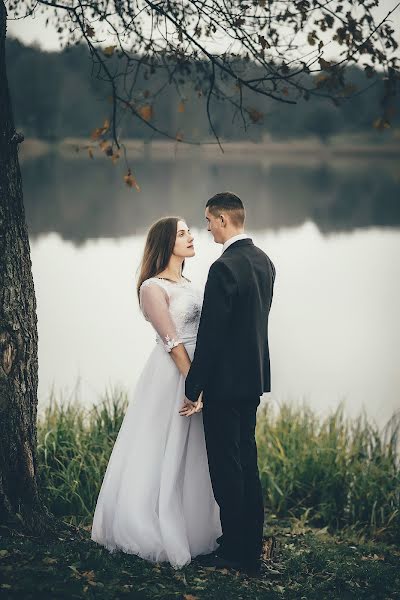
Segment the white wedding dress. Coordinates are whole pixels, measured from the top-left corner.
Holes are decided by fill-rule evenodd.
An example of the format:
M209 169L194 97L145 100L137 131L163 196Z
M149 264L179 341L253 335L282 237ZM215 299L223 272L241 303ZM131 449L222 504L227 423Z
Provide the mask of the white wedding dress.
M192 360L201 311L202 295L189 281L178 283L154 277L143 282L140 291L140 305L146 319L150 321L157 333L156 344L147 361L138 381L133 399L129 405L112 451L97 502L93 520L91 539L112 551L121 550L155 562L168 561L175 569L190 563L192 557L214 551L217 547L216 538L221 535L219 508L215 501L212 490L205 444L202 415L198 413L188 418L178 415L184 399L184 380L168 352L179 343L183 342Z

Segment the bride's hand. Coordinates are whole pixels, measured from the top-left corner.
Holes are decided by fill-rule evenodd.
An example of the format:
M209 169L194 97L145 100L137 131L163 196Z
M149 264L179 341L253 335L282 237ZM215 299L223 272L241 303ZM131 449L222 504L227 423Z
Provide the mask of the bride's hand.
M180 415L188 417L192 415L201 411L203 407L202 397L202 393L201 393L198 400L195 402L193 402L185 398L184 403L182 407L179 412Z

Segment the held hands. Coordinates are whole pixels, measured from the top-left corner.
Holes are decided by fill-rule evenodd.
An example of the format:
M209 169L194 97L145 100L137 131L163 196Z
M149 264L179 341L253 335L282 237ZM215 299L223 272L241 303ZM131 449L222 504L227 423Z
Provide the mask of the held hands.
M193 402L189 400L185 397L183 406L182 407L179 412L180 415L183 416L189 417L196 413L198 413L202 410L203 406L203 393L201 393L197 401Z

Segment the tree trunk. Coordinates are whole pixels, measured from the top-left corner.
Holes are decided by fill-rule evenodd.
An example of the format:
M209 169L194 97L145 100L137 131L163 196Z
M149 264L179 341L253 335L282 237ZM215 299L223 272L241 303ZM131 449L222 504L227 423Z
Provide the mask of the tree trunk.
M35 534L47 533L53 530L54 520L42 504L38 490L36 475L37 471L36 450L37 390L38 378L36 301L31 266L29 242L23 203L22 184L18 158L18 144L24 139L15 130L6 73L5 46L7 15L4 2L0 0L0 524Z

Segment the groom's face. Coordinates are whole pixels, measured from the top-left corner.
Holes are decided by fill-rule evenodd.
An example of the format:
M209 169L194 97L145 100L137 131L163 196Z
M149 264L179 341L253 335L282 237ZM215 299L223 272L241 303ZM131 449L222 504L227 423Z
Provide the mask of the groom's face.
M209 211L208 207L206 207L205 212L205 216L207 224L207 231L211 232L216 243L224 243L223 234L223 230L221 218L219 215L215 216Z

